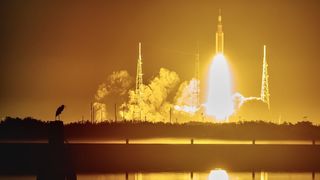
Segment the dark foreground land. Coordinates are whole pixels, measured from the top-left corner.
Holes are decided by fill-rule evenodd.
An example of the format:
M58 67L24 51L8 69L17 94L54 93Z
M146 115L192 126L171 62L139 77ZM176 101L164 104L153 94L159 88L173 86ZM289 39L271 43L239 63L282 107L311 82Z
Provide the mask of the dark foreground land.
M166 137L173 138L202 138L240 140L305 140L309 141L316 140L320 140L320 126L311 125L313 123L306 121L302 121L295 124L288 123L284 123L280 125L261 121L257 121L234 123L227 123L221 124L192 122L183 124L161 123L156 123L136 121L130 121L112 122L108 121L99 123L92 123L88 121L83 122L64 124L64 135L67 140L80 139L90 140L113 139L156 138ZM28 140L47 139L48 135L48 126L50 122L45 122L29 118L22 119L16 118L6 118L5 120L0 122L0 140Z
M79 173L131 172L166 172L170 171L175 172L181 171L185 172L206 171L216 168L223 168L232 171L263 171L320 172L320 145L315 143L319 138L319 127L307 122L301 122L297 124L288 124L278 125L261 122L250 122L239 124L217 124L201 123L173 124L138 122L99 123L95 124L87 122L64 125L62 121L46 122L30 119L7 119L0 124L0 137L2 141L0 145L0 174L35 174L39 177L66 176L73 177ZM68 143L68 139L114 139L153 138L156 137L212 138L219 139L251 140L253 144L193 144L193 140L188 144L130 144L130 139L124 144ZM255 144L254 142L261 139L272 140L307 140L314 143L297 145ZM24 140L40 140L38 139L48 140L35 143Z

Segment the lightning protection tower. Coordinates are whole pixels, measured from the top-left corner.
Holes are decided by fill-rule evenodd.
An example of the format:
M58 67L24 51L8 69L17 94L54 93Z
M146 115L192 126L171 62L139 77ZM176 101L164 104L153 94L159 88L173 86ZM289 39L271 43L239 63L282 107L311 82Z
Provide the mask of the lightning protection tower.
M133 113L133 119L135 119L135 113L136 113L140 114L138 116L141 121L142 117L142 110L140 106L138 105L141 103L142 97L142 89L143 81L142 64L141 46L141 44L139 41L139 53L137 65L136 84L135 95L136 93L136 108Z
M139 41L139 53L137 65L136 80L136 93L140 98L141 94L141 87L143 83L143 79L142 66L142 61L141 48L141 44Z
M266 45L264 45L264 49L263 62L262 81L261 92L261 97L260 97L262 101L268 105L268 109L270 110L270 98L269 85L268 78L269 80L268 70L268 66L266 58Z

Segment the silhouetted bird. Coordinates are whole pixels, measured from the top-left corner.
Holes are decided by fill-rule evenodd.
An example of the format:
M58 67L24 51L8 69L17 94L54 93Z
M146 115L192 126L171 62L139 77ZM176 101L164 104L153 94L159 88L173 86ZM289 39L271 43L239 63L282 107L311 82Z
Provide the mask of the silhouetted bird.
M58 107L56 111L55 117L56 121L58 116L58 120L60 120L60 115L64 109L65 107L65 105L62 105Z

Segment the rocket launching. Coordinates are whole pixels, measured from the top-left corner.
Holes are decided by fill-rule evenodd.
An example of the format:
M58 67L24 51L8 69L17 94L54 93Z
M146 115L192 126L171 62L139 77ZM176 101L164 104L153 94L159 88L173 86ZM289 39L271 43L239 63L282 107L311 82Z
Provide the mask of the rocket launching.
M224 34L222 30L222 22L221 9L219 9L218 23L217 27L216 38L216 54L223 54L224 48Z

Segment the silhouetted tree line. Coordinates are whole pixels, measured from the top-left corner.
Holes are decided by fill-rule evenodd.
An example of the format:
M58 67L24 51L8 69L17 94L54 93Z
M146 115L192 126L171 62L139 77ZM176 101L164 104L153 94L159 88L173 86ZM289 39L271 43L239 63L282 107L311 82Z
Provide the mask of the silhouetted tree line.
M107 121L97 123L93 123L89 121L82 121L70 123L64 125L64 133L66 138L70 140L77 139L90 139L94 140L99 139L110 139L145 138L170 137L182 138L203 138L226 139L249 140L255 139L276 140L320 140L320 126L317 126L308 121L301 121L295 124L285 122L279 125L269 122L258 120L260 121L247 121L235 123L226 123L192 122L180 124L158 122L156 123L140 121L121 121L117 122ZM29 117L23 119L19 118L6 117L3 121L0 122L0 140L36 140L47 139L48 135L49 122L37 120Z
M0 138L3 139L46 139L48 135L48 123L28 117L22 119L17 117L18 118L7 117L2 121L0 121Z

